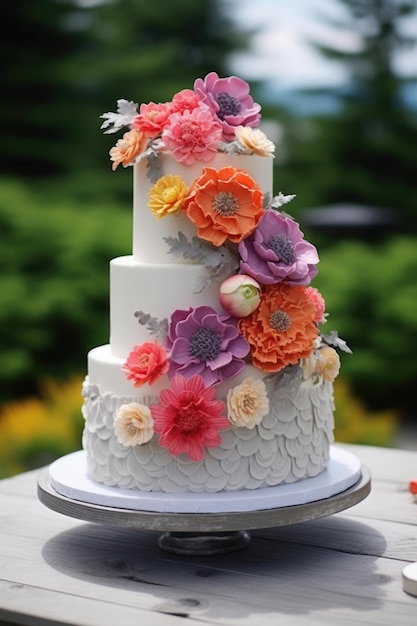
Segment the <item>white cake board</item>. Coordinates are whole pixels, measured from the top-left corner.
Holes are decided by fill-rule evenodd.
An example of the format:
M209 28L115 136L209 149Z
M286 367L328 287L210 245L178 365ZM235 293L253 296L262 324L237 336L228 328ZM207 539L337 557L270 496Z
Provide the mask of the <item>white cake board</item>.
M54 491L68 499L84 503L117 509L168 514L235 513L277 509L326 500L348 489L357 483L361 477L361 463L352 453L333 445L330 451L330 460L327 468L316 477L304 479L299 482L254 490L234 491L215 493L176 493L148 492L110 487L97 483L88 477L86 453L81 451L70 454L55 461L49 468L49 482Z

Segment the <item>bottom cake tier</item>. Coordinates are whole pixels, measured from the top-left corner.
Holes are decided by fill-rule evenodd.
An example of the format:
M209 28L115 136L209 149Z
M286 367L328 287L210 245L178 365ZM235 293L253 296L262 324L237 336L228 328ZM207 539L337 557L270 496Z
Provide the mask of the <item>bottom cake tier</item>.
M88 375L83 385L85 427L83 437L83 446L87 455L88 475L99 483L120 488L170 493L191 492L216 492L255 489L289 483L316 476L325 469L329 461L330 447L333 441L334 419L333 384L326 382L304 381L298 367L264 378L271 407L258 426L251 428L233 426L221 432L221 444L215 448L207 448L203 459L195 462L185 454L175 456L159 444L158 436L154 435L150 441L142 445L126 446L119 442L114 431L114 414L123 404L141 401L137 396L120 395L103 387ZM113 369L109 362L108 369Z

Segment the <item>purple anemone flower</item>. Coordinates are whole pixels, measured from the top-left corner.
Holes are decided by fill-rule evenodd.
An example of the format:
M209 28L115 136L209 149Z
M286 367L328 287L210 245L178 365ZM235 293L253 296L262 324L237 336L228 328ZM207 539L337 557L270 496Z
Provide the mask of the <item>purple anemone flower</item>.
M212 72L206 75L204 80L200 78L195 80L194 89L201 101L208 106L213 113L218 117L222 125L224 139L231 141L234 139L234 134L236 126L244 126L255 127L259 126L261 106L255 102L249 94L249 85L243 80L237 77L232 76L225 78L219 78L218 73Z
M176 309L170 318L168 334L168 347L171 351L169 375L180 374L187 379L195 375L200 375L203 379L206 387L219 384L223 381L234 377L244 369L245 365L244 359L249 352L249 345L245 338L238 334L236 321L229 318L222 319L215 310L208 306L200 306L193 309L183 310Z
M319 261L318 253L315 247L304 239L297 222L272 209L267 209L263 215L253 233L239 244L238 248L241 259L240 266L241 272L250 276L262 284L267 285L285 282L294 285L308 285L318 272L316 265Z

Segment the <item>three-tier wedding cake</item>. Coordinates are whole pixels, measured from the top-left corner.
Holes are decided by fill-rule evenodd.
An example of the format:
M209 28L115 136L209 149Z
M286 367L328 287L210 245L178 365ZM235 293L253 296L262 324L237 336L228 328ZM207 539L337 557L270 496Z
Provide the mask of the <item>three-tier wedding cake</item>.
M326 319L324 298L310 283L317 272L318 254L314 246L306 240L298 225L282 208L294 196L272 195L272 166L275 147L260 128L260 106L253 100L246 82L237 77L220 78L213 72L176 94L170 102L141 104L119 99L117 112L103 114L105 133L127 130L110 151L113 168L132 166L134 179L133 254L110 261L110 344L95 348L88 354L88 373L83 387L85 427L83 438L90 478L105 485L149 492L215 492L256 489L316 476L327 466L333 436L333 382L341 364L335 348L348 349L335 331L325 334L320 331Z

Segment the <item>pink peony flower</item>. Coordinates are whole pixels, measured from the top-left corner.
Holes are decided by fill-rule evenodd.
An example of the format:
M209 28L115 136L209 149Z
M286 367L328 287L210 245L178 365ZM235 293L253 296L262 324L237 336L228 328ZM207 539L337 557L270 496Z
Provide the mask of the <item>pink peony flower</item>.
M221 127L219 123L213 116L208 108L199 106L191 111L186 109L181 113L173 113L170 118L169 124L163 131L162 138L167 148L172 151L173 156L177 162L183 163L186 165L191 165L196 161L200 161L207 162L213 159L217 152L217 147L222 135Z
M200 461L204 455L204 448L216 447L222 442L218 430L229 428L230 424L222 414L224 407L224 403L215 399L215 391L213 387L205 388L203 378L198 375L194 376L187 380L178 374L171 381L171 389L164 389L160 395L160 404L152 405L150 409L154 420L154 431L160 435L159 444L168 448L170 453L176 456L185 453L194 461Z
M325 320L325 301L321 293L314 287L308 286L305 291L306 294L313 303L316 308L316 315L314 321L318 323L323 323Z
M237 77L233 76L226 78L219 78L218 73L212 72L203 79L197 79L194 84L194 89L203 103L208 106L221 122L224 138L229 141L233 141L235 130L237 126L243 126L258 127L260 119L260 105L254 102L252 98L249 94L249 85L243 80Z
M148 104L142 104L140 107L139 113L135 118L132 124L132 128L139 130L148 137L154 138L161 134L169 119L172 112L172 108L170 103L159 103L157 104L152 102Z
M135 387L140 387L146 383L150 385L154 384L161 376L167 372L169 366L167 360L166 351L164 347L156 342L147 342L135 346L128 356L126 363L122 367L122 371L125 373L127 380L132 380Z
M178 112L182 113L186 110L192 110L196 108L200 105L200 101L197 94L192 90L188 89L184 89L179 92L175 94L172 100L172 112Z

